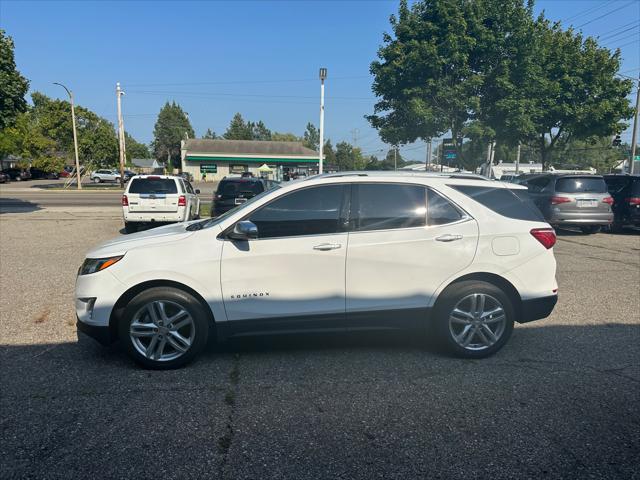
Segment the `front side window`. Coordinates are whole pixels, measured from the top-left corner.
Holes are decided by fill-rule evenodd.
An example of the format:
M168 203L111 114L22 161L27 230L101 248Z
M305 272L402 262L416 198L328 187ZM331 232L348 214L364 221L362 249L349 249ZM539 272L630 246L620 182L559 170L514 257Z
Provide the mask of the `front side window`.
M378 183L374 184L353 184L352 211L353 229L357 231L366 231L417 227L426 226L426 208L425 187L416 185L392 184Z
M344 185L328 185L298 190L277 199L253 212L247 219L257 226L259 239L295 236L329 234L341 231L340 224L341 208L344 196Z
M429 225L442 225L459 221L465 216L455 205L440 195L430 189L428 191L428 209L427 216Z

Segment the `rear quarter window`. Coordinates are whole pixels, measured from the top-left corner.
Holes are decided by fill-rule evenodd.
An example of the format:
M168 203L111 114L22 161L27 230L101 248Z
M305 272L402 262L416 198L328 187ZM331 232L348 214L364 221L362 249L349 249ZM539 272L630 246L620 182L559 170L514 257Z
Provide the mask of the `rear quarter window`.
M172 179L164 179L160 178L156 179L144 178L133 178L131 181L128 192L135 194L173 194L178 193L176 181Z
M607 193L607 188L604 179L601 177L586 177L562 177L557 179L555 189L557 192L564 193Z
M479 186L453 185L448 185L452 188L466 195L475 201L483 205L496 213L509 218L530 221L545 221L543 216L540 211L535 205L530 198L527 190L521 189L514 189Z

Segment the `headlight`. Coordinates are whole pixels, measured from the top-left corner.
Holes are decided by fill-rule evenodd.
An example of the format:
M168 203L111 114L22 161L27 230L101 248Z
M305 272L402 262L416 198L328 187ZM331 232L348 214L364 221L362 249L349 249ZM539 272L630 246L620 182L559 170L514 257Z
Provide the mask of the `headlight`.
M97 272L103 270L116 263L124 256L114 256L116 257L100 258L96 259L92 258L86 258L80 269L78 273L80 275L85 275Z

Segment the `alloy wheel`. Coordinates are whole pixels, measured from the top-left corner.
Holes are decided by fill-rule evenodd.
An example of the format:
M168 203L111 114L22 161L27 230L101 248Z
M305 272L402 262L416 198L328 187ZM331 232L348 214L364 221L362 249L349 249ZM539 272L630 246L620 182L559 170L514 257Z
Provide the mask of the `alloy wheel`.
M449 315L449 329L453 339L462 348L472 351L481 351L489 348L499 341L504 333L507 322L506 314L503 305L493 296L481 293L476 293L465 296L457 303Z

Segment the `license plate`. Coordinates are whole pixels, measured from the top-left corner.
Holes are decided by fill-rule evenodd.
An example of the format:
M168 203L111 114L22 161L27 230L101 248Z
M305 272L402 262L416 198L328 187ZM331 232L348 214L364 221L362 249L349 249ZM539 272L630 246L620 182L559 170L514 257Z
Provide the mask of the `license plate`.
M236 198L235 200L235 204L238 205L243 203L246 202L247 199L243 198Z
M577 200L577 207L582 208L593 208L598 206L598 201L596 200Z

